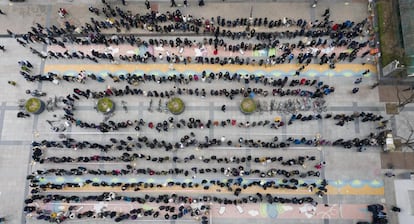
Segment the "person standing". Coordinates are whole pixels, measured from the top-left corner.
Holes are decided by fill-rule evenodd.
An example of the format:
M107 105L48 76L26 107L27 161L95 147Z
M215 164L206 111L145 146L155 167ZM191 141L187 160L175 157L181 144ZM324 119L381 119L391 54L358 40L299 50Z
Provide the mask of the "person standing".
M151 9L150 2L147 0L145 1L145 5L148 11L149 10Z
M14 81L8 81L8 85L9 84L13 86L16 86L17 83Z
M392 206L391 210L395 212L401 212L401 208L394 206Z
M171 4L171 7L177 7L177 5L175 1L176 0L170 0Z
M352 93L355 94L360 90L358 89L360 88L356 87L352 89Z
M395 174L393 172L389 171L385 173L385 176L390 177L395 177Z
M354 82L354 84L358 84L362 82L362 78L357 78Z
M188 7L188 1L186 0L184 0L183 3L184 6L187 7Z
M126 1L125 0L121 0L123 5L126 6Z

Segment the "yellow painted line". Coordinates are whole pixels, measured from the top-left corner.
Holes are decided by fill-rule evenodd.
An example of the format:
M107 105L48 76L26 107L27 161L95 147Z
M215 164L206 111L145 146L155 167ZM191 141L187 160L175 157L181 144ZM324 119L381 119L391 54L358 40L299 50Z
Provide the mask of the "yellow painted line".
M119 65L111 64L47 64L45 67L45 72L56 72L77 71L85 70L94 72L105 71L112 72L123 71L132 72L139 70L146 72L154 71L169 72L169 64L117 64ZM270 72L275 71L282 71L286 72L298 69L302 65L296 64L283 64L265 67L266 66L240 65L226 65L222 66L217 64L213 65L209 64L190 64L186 65L182 64L175 64L174 69L178 71L200 71L207 70L216 71L227 70L231 72L235 72L241 70L245 70L249 72L262 71ZM355 72L368 69L372 72L376 72L376 67L373 65L349 64L338 64L334 70L337 72L347 70ZM310 70L319 71L320 73L330 70L328 65L311 64L305 68L303 72Z
M335 194L350 195L383 195L385 194L384 187L374 188L367 186L366 185L358 188L346 185L340 188L337 188L329 185L326 187L328 190L328 194L335 195Z
M233 194L233 192L226 189L228 188L223 188L215 186L211 186L208 190L205 190L201 187L185 188L181 188L181 186L171 186L161 187L145 188L141 185L139 192L156 192L165 193L169 192L192 193L212 193ZM327 187L329 195L384 195L384 187L377 188L373 188L368 186L364 186L359 188L355 188L350 186L346 186L338 188L328 185ZM268 188L265 190L258 186L253 186L246 189L242 190L242 194L255 194L258 192L265 194L267 193L274 194L289 194L308 195L316 193L316 189L311 192L306 189L291 190L289 189L280 189ZM85 185L79 188L74 188L66 187L61 190L45 190L48 192L105 192L111 191L114 192L124 192L120 187L95 187L91 185ZM125 192L134 192L134 188L128 188Z

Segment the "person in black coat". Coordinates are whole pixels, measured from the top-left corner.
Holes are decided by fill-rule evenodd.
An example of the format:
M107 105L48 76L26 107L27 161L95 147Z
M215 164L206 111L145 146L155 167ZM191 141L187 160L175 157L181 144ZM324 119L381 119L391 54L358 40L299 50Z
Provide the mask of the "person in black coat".
M147 0L145 1L145 5L148 11L149 10L151 9L150 2Z

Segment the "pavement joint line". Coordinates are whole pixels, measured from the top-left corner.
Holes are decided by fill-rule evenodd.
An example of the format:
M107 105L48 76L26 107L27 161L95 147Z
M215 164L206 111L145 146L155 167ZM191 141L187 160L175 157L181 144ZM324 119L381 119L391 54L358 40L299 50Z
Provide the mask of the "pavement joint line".
M249 146L249 148L246 148L246 154L247 156L252 154L252 150ZM247 135L250 140L251 137L251 131L250 127L247 131ZM251 164L250 162L247 164L245 165L248 165L247 169L251 169ZM246 122L249 122L250 124L250 116L248 116L246 120Z
M39 121L39 116L34 116L33 121L32 131L33 135L37 135L36 134ZM27 167L26 176L30 174L32 171L32 164L30 163L32 156L33 152L34 151L30 149L29 156L28 160L29 162ZM27 180L26 179L25 184L24 197L26 198L29 194L29 181ZM22 213L21 220L21 222L25 224L26 222L26 217L24 213ZM24 201L23 201L22 205L25 206ZM41 85L41 83L38 84ZM34 139L35 136L33 136Z
M46 25L50 27L50 22L51 17L52 7L51 5L48 5L46 15ZM39 121L39 116L34 116L33 121L33 123L32 132L35 133L37 129ZM24 198L28 197L29 191L29 182L27 179L25 182ZM39 70L40 74L44 74L45 68L46 60L41 60L41 64ZM29 163L27 168L26 175L29 175L32 171L32 165ZM22 213L21 218L21 223L24 224L26 223L26 218L25 213ZM33 155L33 150L30 150L29 155L28 161L31 161L32 153ZM41 90L42 86L42 82L38 82L38 89ZM43 51L47 52L47 46L45 43L43 46ZM23 201L22 205L25 206Z
M318 121L318 127L319 135L323 135L323 121L324 120L320 119ZM324 148L326 147L321 147L320 150L321 161L325 161L325 155ZM325 168L324 166L321 171L321 177L324 179L326 179L326 175ZM326 194L324 194L323 199L324 204L328 204L328 195ZM326 222L326 220L328 219L324 219L325 224ZM319 81L319 76L317 80ZM329 224L329 219L328 222Z
M316 8L318 7L310 7L310 12L309 10L310 14L310 22L312 22L313 23L316 19Z
M166 181L171 181L167 179L169 178L164 178L168 175L162 176L150 176L146 175L145 177L139 176L133 180L143 180L154 179L154 183L163 183ZM267 177L263 178L259 177L248 177L244 176L243 180L254 182L252 181L264 180L274 182L276 182L283 179L283 177L276 177L278 178L271 177ZM64 180L66 179L70 180L75 179L78 177L70 176L66 176L67 178L61 176L47 175L41 175L45 177L45 181L57 182L56 178ZM290 192L289 190L277 189L272 189L275 191L282 191L288 194L293 194L300 193L311 194L304 189L297 192ZM224 178L213 175L213 174L209 176L204 174L206 180L219 180ZM116 181L108 180L110 182L116 182L120 179L126 180L130 183L129 179L132 175L127 176L118 176ZM301 180L308 182L319 180L319 178L313 177L309 177ZM358 180L362 180L357 178L355 179L343 179L342 181L348 182L347 185L351 187L351 181ZM327 193L334 195L349 194L346 192L337 192L333 191ZM182 177L177 179L177 181L186 181L187 177ZM327 179L328 183L331 183L337 181L337 179ZM98 178L103 180L113 178L110 176ZM83 177L87 178L89 177L93 177L96 175L86 175ZM371 195L365 195L365 197L372 197L378 194L373 194ZM72 180L78 183L83 181L76 180ZM343 188L341 187L329 186L335 188ZM194 182L202 182L198 178L198 180ZM359 187L354 187L355 190ZM373 181L370 178L369 181ZM90 164L95 164L94 162ZM367 179L363 181L368 181ZM385 184L384 182L381 183ZM76 191L78 190L73 190Z
M346 106L328 106L327 109L329 111L352 111L352 112L356 109L367 111L377 111L381 112L385 111L385 108L382 106ZM414 112L414 107L412 107L411 108Z
M382 106L355 106L357 107L351 106L328 106L327 108L328 110L333 112L338 111L352 111L354 112L356 108L360 111L372 111L385 112L385 108ZM186 106L186 110L194 110L198 109L203 110L207 109L211 106ZM76 110L94 110L93 107L84 105L78 105L80 106L76 106ZM6 110L19 110L18 106L6 105L4 105L0 106ZM141 105L137 106L128 106L128 109L135 110L139 110L141 106ZM405 106L404 111L410 111L410 112L414 111L414 107L406 107ZM225 110L235 111L239 110L238 109L238 107L229 107ZM272 111L270 111L267 113L272 113ZM278 113L276 112L278 111L273 111L274 112Z
M64 131L66 132L58 133L57 132L58 135L63 134L66 136L67 131L68 133L72 133L72 125L68 126L70 127L66 127L68 128Z
M246 159L246 169L250 170L251 168L251 162L250 161ZM247 159L248 156L251 156L251 149L249 148L244 151L246 151L245 155Z
M213 224L213 214L212 213L214 212L209 212L209 223L212 224ZM211 205L212 205L212 204L211 203ZM215 216L215 218L216 218L216 217Z
M6 108L5 110L6 102L2 102L0 112L0 143L2 143L1 138L2 134L1 134L3 129L5 114Z
M324 148L325 147L321 148L320 153L321 162L325 162L325 153ZM326 168L327 167L323 166L320 173L322 179L326 179L326 171L325 173ZM326 194L324 194L322 199L324 204L328 204L328 195Z
M109 72L117 74L124 74L128 72L133 73L137 71L141 73L154 73L160 76L164 76L167 74L171 74L171 70L168 68L168 64L163 63L145 64L135 64L129 63L116 65L103 63L99 64L70 64L67 63L63 64L50 64L46 65L46 72L63 73L73 75L75 71L86 70L84 71L101 74L100 72L104 72L106 74ZM294 78L291 73L298 69L296 64L280 64L273 66L264 67L262 66L246 65L242 66L238 65L232 65L218 66L214 64L201 64L193 63L188 65L180 64L176 64L176 69L174 73L187 72L187 71L196 72L208 71L209 72L218 72L223 71L236 72L240 71L253 73L259 71L263 71L269 77L281 77L281 75ZM333 72L338 75L334 76L344 77L343 74L345 71L350 72L355 76L355 75L359 77L362 70L371 69L375 69L375 67L370 65L350 64L338 64ZM305 74L309 71L317 71L322 74L316 76L324 76L322 70L326 72L328 70L327 66L322 66L318 64L310 64L303 73ZM274 75L275 70L276 71L282 74L279 75Z
M138 32L133 32L124 34L120 33L118 33L104 32L103 35L109 37L114 35L123 36L127 36L132 35L136 36L149 37L201 37L199 38L206 37L214 37L214 33L199 33L201 34L191 33L174 32L168 33L160 33L154 34L156 33ZM8 34L0 34L0 38L13 38ZM15 33L15 37L17 38L21 38L25 33ZM87 35L79 34L74 34L73 36L80 38L81 37L87 37ZM61 36L54 36L55 38Z
M169 160L171 161L172 168L175 169L177 168L177 163L173 162L173 160ZM172 158L176 157L178 153L177 154L178 150L173 150L172 153ZM175 131L173 133L175 139L178 139L178 133L179 132ZM177 177L177 173L173 172L171 175L172 179L173 178ZM140 117L143 117L143 112L144 111L140 110ZM178 116L175 116L175 120L178 120Z
M214 121L214 103L212 102L210 102L208 106L208 110L209 118L210 120ZM214 128L209 128L208 133L209 140L210 139L214 138ZM212 125L211 123L210 125Z
M398 136L397 128L397 124L396 124L397 122L395 116L391 116L390 119L390 121L392 133L394 137Z
M205 194L206 192L202 189L188 189L190 188L184 189L170 189L166 188L150 189L142 189L138 192L144 193L165 192L169 192L173 191L177 193L184 194ZM49 193L57 193L55 194L63 193L67 194L72 193L78 193L105 192L109 190L109 188L103 188L101 189L89 189L84 190L80 189L76 190L47 190L44 192ZM305 193L288 193L281 191L270 189L271 190L262 191L264 192L289 196L305 195L310 196L314 194L303 192ZM365 194L357 194L345 193L334 193L330 195L337 196L341 196L344 198L350 196L362 196ZM225 191L217 194L215 190L210 190L209 194L210 193L217 195L234 195L233 193ZM136 191L131 190L123 191L120 189L113 189L113 188L109 191L118 192L132 193ZM376 195L371 195L371 199L377 199L384 196L383 194L374 194ZM261 192L262 192L260 189L256 189ZM218 180L223 180L221 179L215 179ZM263 179L257 180L259 181ZM206 185L209 186L211 185ZM221 188L216 188L219 189Z
M214 103L212 102L210 102L208 107L209 113L209 119L212 121L214 121L214 114L215 114L213 109L214 107ZM214 128L209 128L209 138L214 138Z
M318 119L318 127L319 135L324 136L323 120L324 119Z
M354 121L355 133L359 134L360 132L360 123L359 119L355 119Z
M105 165L107 164L104 163L100 163L99 165L99 169L105 169ZM104 156L107 154L102 150L99 151L100 156ZM104 136L99 136L100 137L100 141Z
M142 118L143 116L143 112L142 108L144 108L144 102L139 102L138 109L139 109L138 112L138 117ZM129 108L131 106L128 106L128 110Z
M354 119L354 125L355 133L359 134L360 132L360 124L359 119ZM351 103L353 104L354 112L358 112L358 103L356 102Z
M100 132L70 132L70 134L77 135L103 135L101 136L108 135L106 136L115 135L122 135L133 134L137 134L137 132L108 132L104 133ZM309 136L311 137L315 137L315 134L305 134L289 133L285 134L287 135L281 134L272 134L267 131L264 133L255 134L252 136L288 136L292 137L296 136L303 137ZM60 134L62 133L52 132L38 132L36 133L48 135L56 134ZM292 148L301 148L299 149L308 148L316 148L318 147L309 146L305 146L305 145L301 147L289 147ZM146 133L147 136L158 135L158 133L153 134L149 133ZM240 136L240 134L233 134L230 136ZM222 148L229 148L227 147L219 147ZM246 133L241 133L244 134Z
M1 140L0 138L0 145L26 145L31 143L31 141L17 140ZM1 125L3 121L3 119L1 117L2 115L0 114L0 126L1 124L0 128L3 126ZM3 149L1 148L0 148L1 151ZM0 131L1 133L1 128ZM1 114L1 110L0 112ZM0 137L1 139L1 135Z
M385 108L382 106L364 106L355 105L351 106L328 106L327 109L329 111L353 111L351 112L360 111L370 111L385 112ZM186 106L186 110L206 110L210 108L211 106L209 105L207 106ZM92 106L80 105L76 106L76 110L94 110ZM2 106L4 107L8 110L18 110L18 106ZM128 106L128 109L135 110L139 110L141 106L141 105L137 106ZM226 109L227 110L234 111L238 111L238 107L236 106L231 106ZM405 106L404 111L414 111L414 107L406 107ZM279 111L266 111L266 113L270 113L275 112L277 113ZM302 111L311 113L313 111Z
M50 5L49 4L47 8L46 19L46 27L50 27L51 20L51 16L52 6ZM45 70L45 68L46 60L42 59L41 60L41 64L39 69L40 74L43 74ZM43 44L42 49L45 52L47 52L48 45L47 44ZM43 82L39 82L39 90L41 87L41 83Z
M287 122L284 123L286 124L282 126L282 141L286 141L287 140L286 137L288 135L287 130L287 124L288 126ZM285 121L286 121L286 115L282 115L282 120Z

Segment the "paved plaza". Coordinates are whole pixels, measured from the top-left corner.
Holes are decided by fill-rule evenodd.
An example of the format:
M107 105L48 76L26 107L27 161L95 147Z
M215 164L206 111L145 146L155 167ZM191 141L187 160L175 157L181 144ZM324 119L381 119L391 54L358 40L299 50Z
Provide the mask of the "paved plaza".
M122 34L140 36L141 40L188 38L196 44L191 47L152 46L140 47L126 43L106 46L102 44L83 45L65 42L65 49L55 44L31 43L24 47L6 32L10 30L19 38L38 24L45 27L54 26L64 28L66 21L78 28L91 21L91 16L104 21L105 15L96 16L87 9L92 6L101 10L104 4L97 0L29 0L12 3L6 0L0 0L0 9L7 15L1 15L0 42L7 50L0 52L0 216L5 217L8 223L48 223L38 217L41 212L59 215L72 213L77 216L73 219L69 218L63 223L113 223L113 218L85 217L79 220L77 215L91 211L116 211L118 217L135 209L157 211L159 206L156 199L143 203L127 201L134 197L155 197L173 194L189 198L190 202L177 204L171 200L164 203L174 207L187 206L181 219L163 219L168 212L160 211L159 217L147 216L121 221L126 223L201 223L203 215L209 223L269 223L304 224L323 223L348 224L372 220L372 214L367 209L368 204L383 204L390 223L414 223L414 185L408 174L413 170L412 152L407 147L385 154L382 146L356 147L346 148L330 144L339 139L349 140L368 138L370 133L379 133L379 122L363 122L360 117L339 126L336 120L325 115L372 113L389 120L386 128L396 137L409 138L414 120L414 107L410 103L398 114L392 116L386 113L386 103L380 99L380 95L387 95L384 87L370 88L379 81L375 53L361 59L361 54L377 46L365 46L359 51L357 60L339 62L333 70L327 64L319 65L316 59L295 77L295 73L302 65L295 62L272 65L245 64L169 63L165 60L145 64L120 60L119 55L142 55L147 51L155 55L175 54L193 58L199 54L209 57L240 57L261 60L272 54L279 55L282 49L264 50L229 51L220 46L217 53L208 41L214 34L174 33L160 34L139 29L122 30ZM330 20L341 23L347 20L359 22L370 16L367 0L320 0L316 8L311 7L310 1L301 0L247 1L225 0L205 1L206 5L200 8L195 0L189 0L189 7L184 7L181 0L176 0L178 8L171 8L168 0L150 1L152 9L161 12L180 10L183 14L206 19L221 16L230 19L256 17L303 19L309 21L321 20L326 8L330 9ZM117 107L109 116L97 112L97 98L79 96L73 107L75 120L72 124L66 120L63 99L74 93L74 88L86 91L120 90L127 87L144 93L110 97ZM318 100L300 96L272 96L272 90L278 88L250 79L250 75L277 80L288 76L288 82L284 89L310 91L315 91L315 86L304 85L288 86L291 81L305 79L333 87L335 91L323 97L324 105L318 106ZM116 200L56 201L40 200L27 203L36 208L37 212L24 212L25 200L37 194L27 175L37 180L37 184L46 186L66 184L63 188L41 190L40 195L54 194L83 197L111 192L120 197ZM31 97L25 92L36 89L48 94L40 99L45 101L56 99L57 103L40 114L24 118L17 118L21 102ZM68 82L62 79L51 82L25 81L18 63L26 59L32 64L31 75L44 74L55 74L60 77L77 77L79 73L94 74L104 80L98 81L87 77L85 82ZM99 64L87 59L42 59L31 52L31 47L40 52L111 52L116 60L99 59ZM111 146L108 151L77 146L69 148L40 146L45 162L34 161L35 144L44 141L62 142L69 139ZM84 169L117 172L126 168L152 170L145 174L105 175L89 172L79 175L39 174L47 170L70 169ZM185 103L184 112L175 116L166 109L167 97L155 97L143 96L151 92L178 92L178 88L184 92L180 97ZM130 84L118 78L129 74L154 75L154 79L173 76L200 77L188 83L145 81ZM291 189L280 187L263 187L267 183L282 186L289 178L266 173L279 169L295 170L304 175L296 177L301 186L316 186ZM109 120L117 122L130 121L133 125L103 133L97 128L81 128L80 121L98 124ZM143 0L130 0L125 7L119 1L107 0L112 6L142 14L148 12ZM266 97L263 93L237 95L232 100L224 94L213 95L210 90L262 89L270 93ZM288 125L293 113L284 106L289 100L300 105L295 112L307 116L321 115L321 119L305 121L295 120ZM248 115L241 112L240 103L246 96L260 103L260 109ZM203 73L241 74L241 80L201 79ZM314 203L267 202L268 195L283 198L314 198ZM178 147L168 150L143 143L144 136L154 142L178 142ZM50 162L52 157L93 158L89 163L83 160L56 163ZM223 168L260 172L236 176L219 171ZM170 120L168 131L158 131L148 125ZM197 127L177 126L182 120L187 121L192 118L199 119ZM281 162L306 156L305 163L285 166ZM347 47L321 48L325 52L340 54L347 51ZM132 147L132 151L122 151L115 147L121 139ZM289 147L267 147L264 142L289 142ZM319 197L316 193L323 182L327 180L327 192ZM220 139L220 143L205 147L199 147L209 139ZM212 197L237 201L237 205L210 200ZM206 96L189 94L189 89L206 90ZM69 13L64 19L57 14L59 8L65 8ZM246 186L238 197L233 191L236 186ZM101 29L108 36L117 34L115 29ZM125 154L146 155L126 161ZM257 203L239 200L243 198L261 198ZM370 37L367 32L356 41L369 41ZM189 174L167 172L180 169L189 170ZM391 211L392 206L398 206L403 211L396 213ZM280 42L298 42L300 36ZM269 28L257 27L257 32L268 32ZM228 43L237 43L243 40L228 38ZM91 183L107 183L114 186L98 186ZM204 214L188 214L192 208ZM193 172L193 170L214 170L219 172ZM140 120L146 122L139 129L135 128ZM357 94L350 93L355 86L360 87ZM118 158L111 161L102 160L105 156ZM200 54L197 42L205 44ZM230 161L220 162L212 158L226 158ZM260 42L253 38L245 41L254 44ZM390 177L383 175L390 171L396 176ZM244 30L242 26L233 28L238 32ZM354 83L357 78L362 78L360 85ZM197 143L186 145L190 138ZM17 85L9 85L7 81L15 81ZM136 188L130 186L138 183L143 184ZM69 187L68 182L80 187ZM265 120L275 126L263 124ZM157 162L156 158L162 158L164 162ZM304 144L309 140L316 144ZM272 157L281 159L271 162ZM296 49L295 55L302 52ZM205 205L209 211L203 211Z

